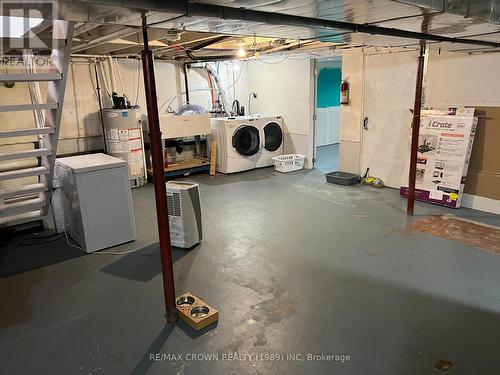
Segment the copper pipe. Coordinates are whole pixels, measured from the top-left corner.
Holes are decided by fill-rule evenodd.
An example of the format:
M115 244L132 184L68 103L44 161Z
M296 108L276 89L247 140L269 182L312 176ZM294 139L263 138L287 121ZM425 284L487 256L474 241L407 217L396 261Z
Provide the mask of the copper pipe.
M149 132L153 171L158 230L159 234L159 240L165 304L167 323L175 323L177 320L177 311L175 301L175 293L172 254L167 203L166 190L160 129L153 59L152 53L148 46L148 41L146 19L143 15L143 25L144 49L141 53L143 66L143 71L145 92L149 126Z
M418 60L417 76L413 114L411 148L410 157L409 180L408 189L407 212L408 215L413 215L414 209L416 176L418 143L420 123L421 108L422 102L422 95L423 77L424 65L425 41L421 41L420 48L420 52Z

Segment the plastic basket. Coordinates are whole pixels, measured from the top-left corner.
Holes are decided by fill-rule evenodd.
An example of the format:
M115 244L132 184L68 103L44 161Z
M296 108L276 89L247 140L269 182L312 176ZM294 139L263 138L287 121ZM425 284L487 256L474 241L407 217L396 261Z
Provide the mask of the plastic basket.
M299 154L289 154L273 157L272 159L274 163L275 170L283 173L300 170L304 168L305 155Z

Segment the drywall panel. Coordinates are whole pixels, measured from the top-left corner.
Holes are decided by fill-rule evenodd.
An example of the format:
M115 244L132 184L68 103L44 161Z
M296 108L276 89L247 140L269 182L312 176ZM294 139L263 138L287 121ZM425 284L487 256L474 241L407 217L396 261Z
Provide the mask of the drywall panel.
M251 108L251 113L274 114L284 116L286 123L286 127L285 132L297 134L308 135L310 130L311 120L311 94L310 87L311 81L310 60L286 60L279 63L273 63L253 62L248 65L248 90L249 94L253 92L257 93L257 98L252 99Z
M354 141L350 141L340 140L339 151L339 168L341 171L353 173L358 174L360 173L359 159L360 151L360 142Z
M300 154L307 155L308 149L308 136L303 135L299 134L295 134L285 133L283 142L284 146L284 154L293 154L297 153Z
M344 52L342 56L342 77L349 82L350 94L349 105L341 105L340 118L341 123L340 130L340 139L343 140L360 142L361 138L360 125L361 127L363 116L363 70L364 58L361 49L352 49Z
M97 97L95 74L93 66L85 61L76 61L69 65L61 124L59 136L59 140L69 140L68 144L72 144L71 140L83 139L89 137L98 137L102 135L102 130L99 119L98 113L99 107ZM78 148L73 149L69 148L66 153L74 153L79 152ZM101 150L103 146L101 142L98 146ZM58 155L63 154L58 147Z
M308 127L310 123L311 110L310 103L306 102L291 102L283 101L278 99L270 100L261 99L257 98L252 100L252 105L255 109L251 114L259 114L263 115L267 114L284 116L284 132L297 134L308 135L309 131Z
M314 106L314 83L310 59L298 60L286 59L277 63L259 61L248 64L248 96L253 92L257 93L257 98L251 100L251 113L282 115L284 120L284 137L285 153L300 153L306 155L306 168L312 168L313 147L312 142L312 113Z
M363 129L361 168L362 174L369 167L370 175L380 177L387 186L397 188L401 186L404 170L409 153L409 142L411 129L412 115L409 109L413 107L417 65L417 54L413 52L406 53L370 55L365 57L365 83L364 116L368 118L367 129Z
M498 92L498 87L500 87L500 54L494 54L474 55L442 53L441 55L432 50L429 60L427 75L426 97L425 104L428 106L458 106L462 105L471 106L500 106L500 96Z

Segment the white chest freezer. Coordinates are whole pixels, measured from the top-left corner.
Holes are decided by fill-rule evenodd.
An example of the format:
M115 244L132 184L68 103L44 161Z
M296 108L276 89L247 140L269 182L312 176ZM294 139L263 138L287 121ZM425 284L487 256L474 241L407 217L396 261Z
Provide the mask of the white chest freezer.
M59 181L61 201L64 212L64 223L66 231L78 245L88 252L92 252L134 240L136 236L134 213L133 209L127 162L102 153L62 158L57 159L55 175Z

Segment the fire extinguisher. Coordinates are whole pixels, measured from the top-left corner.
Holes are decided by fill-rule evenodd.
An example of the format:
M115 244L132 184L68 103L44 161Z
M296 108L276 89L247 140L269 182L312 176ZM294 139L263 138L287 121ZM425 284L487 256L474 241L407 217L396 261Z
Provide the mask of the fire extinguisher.
M341 104L349 104L349 82L345 80L343 80L341 84L341 89L340 87L341 95Z

